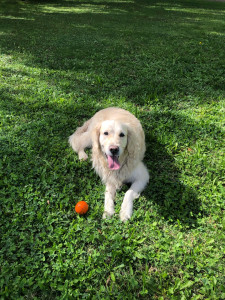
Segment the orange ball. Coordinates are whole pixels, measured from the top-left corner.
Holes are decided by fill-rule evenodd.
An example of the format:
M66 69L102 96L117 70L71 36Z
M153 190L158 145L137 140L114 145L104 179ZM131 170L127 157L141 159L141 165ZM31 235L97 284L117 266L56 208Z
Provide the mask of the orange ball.
M87 203L84 201L80 201L76 204L75 209L75 210L78 214L82 215L86 213L87 213L89 207Z

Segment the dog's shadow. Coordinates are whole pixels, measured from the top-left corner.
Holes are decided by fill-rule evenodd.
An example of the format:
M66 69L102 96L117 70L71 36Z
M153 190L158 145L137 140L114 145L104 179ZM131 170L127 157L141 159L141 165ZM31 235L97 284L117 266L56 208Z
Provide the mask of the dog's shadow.
M190 186L183 184L180 178L181 176L179 171L175 164L174 158L167 151L163 145L159 143L155 137L148 134L146 134L147 148L144 161L150 173L150 180L148 185L142 194L151 202L153 203L159 214L172 223L177 221L191 228L197 226L197 218L202 211L201 208L201 203L195 190Z

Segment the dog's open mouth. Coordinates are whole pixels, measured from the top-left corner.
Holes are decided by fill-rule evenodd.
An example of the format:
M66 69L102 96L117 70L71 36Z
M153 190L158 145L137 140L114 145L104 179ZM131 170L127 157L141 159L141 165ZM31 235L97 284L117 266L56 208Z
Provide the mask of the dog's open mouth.
M108 166L110 170L116 170L120 169L120 164L118 159L119 157L115 155L114 156L106 155L108 163Z

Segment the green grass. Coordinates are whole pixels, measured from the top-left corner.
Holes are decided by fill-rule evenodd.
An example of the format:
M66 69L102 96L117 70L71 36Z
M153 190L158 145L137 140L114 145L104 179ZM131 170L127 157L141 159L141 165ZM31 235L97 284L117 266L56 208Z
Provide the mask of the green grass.
M167 0L112 1L108 0L78 1L74 0L28 1L1 1L0 16L0 97L1 101L0 168L0 207L0 299L225 299L225 204L225 157L224 153L225 97L225 58L224 54L225 36L225 3L188 0L171 1ZM147 151L145 159L151 178L149 185L134 206L134 214L131 220L124 224L119 221L118 214L126 187L117 194L116 215L110 220L102 220L104 196L104 187L92 169L90 161L80 162L68 144L68 136L80 125L97 111L108 106L119 106L132 112L141 120L146 134ZM86 200L91 208L85 217L80 217L74 213L74 206L78 200Z

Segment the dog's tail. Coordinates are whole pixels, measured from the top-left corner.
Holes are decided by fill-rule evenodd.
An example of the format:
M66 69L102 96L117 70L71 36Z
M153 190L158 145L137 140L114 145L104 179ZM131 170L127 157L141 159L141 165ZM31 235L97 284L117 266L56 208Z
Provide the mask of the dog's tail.
M82 145L81 140L83 140L82 137L83 134L84 136L86 132L87 134L88 129L92 119L90 119L84 123L83 126L77 128L75 132L69 137L69 142L71 146L75 152L79 152L79 151L82 147L83 149L87 147L89 145Z

